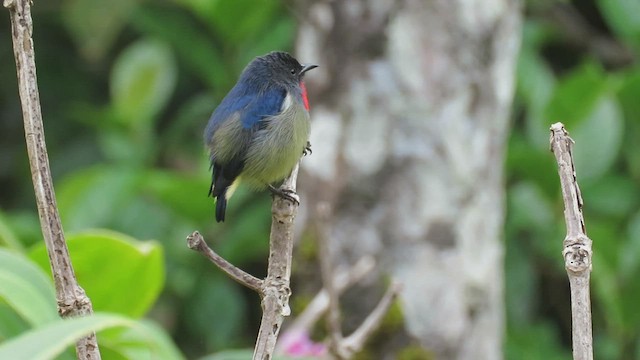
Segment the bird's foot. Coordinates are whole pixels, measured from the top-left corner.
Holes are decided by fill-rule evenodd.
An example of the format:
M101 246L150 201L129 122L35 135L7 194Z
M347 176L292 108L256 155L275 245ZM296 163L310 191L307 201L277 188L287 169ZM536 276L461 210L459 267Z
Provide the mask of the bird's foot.
M308 140L307 143L303 150L303 155L306 156L312 154L311 144Z
M292 190L284 189L277 188L271 185L268 185L269 189L274 197L276 195L295 203L300 206L300 199L296 192Z

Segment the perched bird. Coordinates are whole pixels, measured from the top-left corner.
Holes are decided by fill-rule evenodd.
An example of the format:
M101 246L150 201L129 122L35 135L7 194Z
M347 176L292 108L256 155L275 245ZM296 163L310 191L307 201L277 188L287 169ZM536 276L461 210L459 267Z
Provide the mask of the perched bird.
M303 65L286 52L272 52L256 58L244 69L238 81L214 111L205 129L204 140L209 151L212 171L212 182L208 194L216 198L216 222L224 222L227 203L240 180L254 189L262 189L268 186L274 192L279 193L271 184L285 178L291 171L302 155L310 151L309 136L310 130L308 98L303 79L306 72L318 65Z

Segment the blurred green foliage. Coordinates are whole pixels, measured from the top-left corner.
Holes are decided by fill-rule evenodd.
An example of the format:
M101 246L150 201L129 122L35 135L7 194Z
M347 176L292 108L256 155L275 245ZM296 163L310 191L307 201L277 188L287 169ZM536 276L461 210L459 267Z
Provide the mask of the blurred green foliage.
M571 325L568 286L561 255L561 242L565 234L561 195L555 162L549 150L549 125L557 120L564 123L575 141L574 152L576 171L585 205L584 209L587 232L594 241L592 284L592 303L594 322L595 357L599 359L625 359L640 358L638 335L640 331L640 314L635 303L640 296L640 284L636 279L640 274L640 211L640 171L640 64L637 59L640 54L640 18L632 11L640 11L640 2L624 0L599 0L595 1L529 1L523 31L523 42L519 60L513 130L510 138L507 168L508 211L506 225L506 295L508 320L506 354L509 359L570 359Z
M184 245L184 236L199 228L223 256L258 276L263 275L269 223L269 196L239 191L228 211L233 224L213 224L213 201L206 197L209 183L207 160L201 143L202 131L211 112L251 58L274 49L290 50L296 31L295 17L287 4L276 1L244 0L173 0L161 2L122 0L66 0L59 2L36 2L33 13L37 64L48 146L60 209L77 273L97 312L111 312L93 321L66 324L57 319L44 251L35 208L24 144L7 15L0 17L0 80L0 247L0 273L0 329L1 351L16 351L15 336L23 334L28 341L46 338L52 346L42 346L43 351L59 351L73 342L67 335L88 328L110 328L98 334L106 359L133 359L157 350L169 358L181 358L167 333L188 359L231 348L251 348L260 316L257 296L230 281ZM505 271L507 327L505 351L507 359L565 359L570 357L570 314L567 281L560 252L564 231L561 198L555 162L548 148L549 124L562 120L577 143L573 151L585 205L587 230L594 241L594 265L592 293L596 358L603 359L639 358L640 312L635 308L640 292L640 139L640 4L635 0L526 1L522 48L518 62L517 89L507 160L507 202ZM68 349L60 358L73 358ZM223 353L208 358L231 358ZM143 316L155 322L138 320Z

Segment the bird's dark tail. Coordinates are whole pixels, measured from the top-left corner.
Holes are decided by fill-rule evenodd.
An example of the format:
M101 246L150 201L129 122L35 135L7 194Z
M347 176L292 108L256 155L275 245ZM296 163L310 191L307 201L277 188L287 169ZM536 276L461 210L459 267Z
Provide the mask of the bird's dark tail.
M218 222L224 222L225 218L225 214L227 205L226 192L227 189L225 189L221 192L222 193L217 195L216 199L216 210L215 215L217 223Z

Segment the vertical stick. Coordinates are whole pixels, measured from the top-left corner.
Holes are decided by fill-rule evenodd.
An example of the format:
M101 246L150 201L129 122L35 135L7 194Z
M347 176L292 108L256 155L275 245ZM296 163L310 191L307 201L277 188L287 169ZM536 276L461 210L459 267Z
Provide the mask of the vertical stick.
M275 195L272 207L272 224L270 238L270 247L267 276L262 289L262 306L263 314L253 357L254 360L269 360L273 358L277 339L284 317L290 315L290 308L288 303L291 292L289 285L290 281L293 244L294 221L297 213L298 204ZM280 189L295 194L298 171L298 166L296 166L289 177L283 184Z
M587 237L582 210L583 201L578 185L572 155L572 146L574 142L569 136L562 123L556 123L551 126L551 149L557 160L565 210L564 212L567 231L567 234L563 242L563 255L570 284L571 294L572 326L573 360L593 360L592 331L589 284L592 265L592 240Z
M63 317L84 316L93 313L90 300L78 283L73 270L58 211L50 171L45 141L37 82L32 35L33 24L30 9L30 0L5 0L3 4L10 12L14 53L16 63L19 91L23 115L26 142L36 201L43 235L49 257L56 290L58 312ZM79 359L99 360L100 354L94 332L76 342L76 351Z

